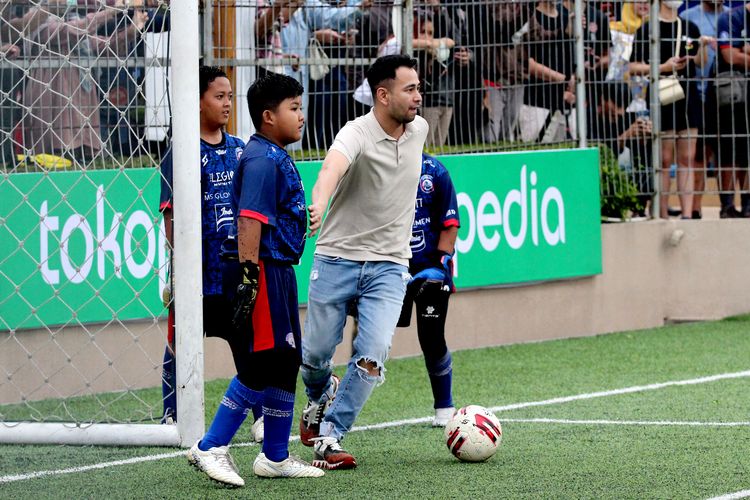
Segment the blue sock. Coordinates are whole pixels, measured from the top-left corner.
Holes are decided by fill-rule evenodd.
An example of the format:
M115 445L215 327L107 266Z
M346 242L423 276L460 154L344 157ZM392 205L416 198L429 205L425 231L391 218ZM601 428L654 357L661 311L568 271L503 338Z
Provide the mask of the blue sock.
M292 425L295 394L277 388L269 387L264 390L263 397L264 435L262 450L268 459L275 462L284 461L288 456L288 442Z
M450 351L447 351L445 355L432 366L427 367L432 389L434 400L434 408L447 408L453 406L452 395L452 359Z
M211 448L228 445L244 421L249 411L262 397L262 393L251 389L243 385L236 376L231 381L208 431L198 445L199 449L206 451Z
M161 422L165 423L167 417L172 417L176 422L176 388L175 357L169 346L166 346L163 361L162 385L163 403L163 414Z

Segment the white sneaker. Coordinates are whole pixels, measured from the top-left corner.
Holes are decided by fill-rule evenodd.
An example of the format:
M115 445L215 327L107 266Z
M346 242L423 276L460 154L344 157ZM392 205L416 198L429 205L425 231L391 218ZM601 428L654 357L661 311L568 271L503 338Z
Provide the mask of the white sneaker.
M188 461L194 466L205 473L212 479L221 483L232 486L244 486L245 482L239 475L237 467L228 451L228 446L216 447L203 451L198 448L198 440L187 453Z
M262 443L264 438L264 418L262 415L252 424L251 433L253 438L256 443Z
M435 411L435 416L432 423L432 427L445 427L448 423L453 417L455 415L456 411L455 407L451 407L447 408L437 408Z
M310 477L320 477L324 475L324 471L313 466L294 456L290 456L286 459L280 462L274 462L269 459L261 452L256 458L253 465L253 471L257 476L270 478L281 477L293 478Z

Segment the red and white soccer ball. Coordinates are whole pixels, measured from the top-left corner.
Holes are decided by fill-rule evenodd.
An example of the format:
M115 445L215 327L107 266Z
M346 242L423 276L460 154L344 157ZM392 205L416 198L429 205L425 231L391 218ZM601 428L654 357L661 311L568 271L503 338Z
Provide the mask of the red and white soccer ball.
M455 415L445 428L445 435L446 443L452 454L462 461L473 462L479 462L487 460L495 454L501 442L502 436L501 424L495 415L485 408L477 405L470 405L459 409Z

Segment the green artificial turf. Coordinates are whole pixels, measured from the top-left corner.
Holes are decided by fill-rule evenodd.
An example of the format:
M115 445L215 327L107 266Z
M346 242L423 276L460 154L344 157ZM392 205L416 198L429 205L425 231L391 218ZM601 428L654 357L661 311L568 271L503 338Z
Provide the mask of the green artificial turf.
M498 413L504 429L503 444L495 457L483 464L462 464L452 457L443 443L442 431L422 424L353 432L346 437L345 447L356 455L360 466L354 471L329 472L324 478L303 480L263 480L252 476L252 461L260 448L256 446L235 446L232 452L248 485L230 493L188 466L183 456L82 472L0 483L0 498L221 498L300 498L305 497L372 498L704 498L750 488L750 427L584 424L516 421L537 418L568 420L730 422L750 422L750 376L515 409ZM454 353L454 392L457 405L476 404L492 407L750 370L750 318L740 317L718 322L676 325L650 330L458 352ZM359 426L432 415L431 394L421 357L388 361L385 384L376 389L357 422ZM177 451L164 448L136 448L4 445L0 450L0 476L66 468ZM112 402L108 414L135 416L159 410L159 390L153 389L122 395L103 395L98 399ZM74 407L81 412L96 410L99 403L87 397L71 402L48 401L32 404L38 415L49 409ZM206 383L206 415L209 423L228 381ZM28 412L29 406L0 407L4 421ZM293 441L290 451L310 460L311 450ZM249 425L244 425L235 442L249 442ZM299 415L304 399L300 382L295 416Z

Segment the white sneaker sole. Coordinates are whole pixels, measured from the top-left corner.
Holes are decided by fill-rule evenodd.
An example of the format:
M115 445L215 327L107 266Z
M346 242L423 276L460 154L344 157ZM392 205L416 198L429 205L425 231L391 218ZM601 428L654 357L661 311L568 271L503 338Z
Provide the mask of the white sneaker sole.
M298 469L293 472L286 472L270 466L266 464L261 464L257 466L254 466L254 474L259 477L268 478L308 478L321 477L325 474L323 470L311 466L303 469Z

